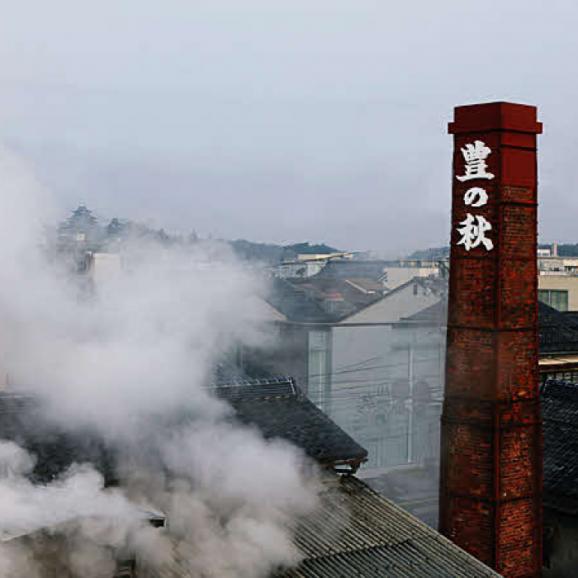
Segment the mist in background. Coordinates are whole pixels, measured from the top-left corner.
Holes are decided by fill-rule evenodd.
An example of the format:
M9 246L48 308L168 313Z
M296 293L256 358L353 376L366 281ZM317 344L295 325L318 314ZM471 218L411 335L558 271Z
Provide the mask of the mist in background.
M131 0L90 4L62 0L46 3L24 0L5 4L0 29L0 137L34 164L42 180L56 192L61 215L83 201L102 215L116 215L152 223L186 233L194 228L202 235L278 242L323 241L340 248L375 249L394 255L421 247L447 244L449 232L450 169L451 141L445 130L456 104L508 99L538 105L546 133L540 139L541 240L575 241L572 212L576 207L577 176L573 168L578 122L575 105L578 86L571 73L577 46L578 5L568 0L550 2L513 0L407 2L300 0L286 2L215 0L154 2Z

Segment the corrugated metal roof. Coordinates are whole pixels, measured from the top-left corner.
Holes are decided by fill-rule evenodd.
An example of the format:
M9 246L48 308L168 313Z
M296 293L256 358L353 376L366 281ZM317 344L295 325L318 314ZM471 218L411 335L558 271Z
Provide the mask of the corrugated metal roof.
M443 536L374 491L356 477L341 477L326 483L321 508L314 514L301 521L295 531L295 541L305 558L298 567L280 574L284 578L315 578L388 577L487 577L499 575L449 541Z
M312 514L302 519L291 529L294 534L294 542L303 555L303 561L295 568L276 573L275 578L479 578L493 577L500 578L498 574L471 556L437 532L374 491L362 481L352 477L326 476L320 507ZM145 578L185 578L193 576L183 561L175 561L161 570L141 574Z

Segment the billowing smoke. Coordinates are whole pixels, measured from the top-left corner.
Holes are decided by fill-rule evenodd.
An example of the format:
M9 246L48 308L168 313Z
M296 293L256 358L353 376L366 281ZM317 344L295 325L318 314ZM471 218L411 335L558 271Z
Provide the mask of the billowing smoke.
M41 484L30 481L35 456L9 441L0 442L0 578L69 576L87 578L111 576L118 555L136 556L144 573L198 577L258 577L299 560L288 529L297 517L316 507L316 482L299 451L279 441L266 441L254 430L235 424L228 407L210 395L208 388L217 359L237 343L257 344L267 337L258 303L259 281L238 264L223 247L175 249L136 241L122 249L122 267L99 283L96 292L87 292L60 262L49 259L43 245L46 224L55 223L50 197L33 179L28 168L6 151L0 151L0 378L8 380L10 391L23 391L42 401L43 419L74 435L95 434L115 457L114 474L120 483L116 489L106 487L97 464L75 464L53 481ZM168 528L156 529L149 522L150 512L162 512L168 518Z

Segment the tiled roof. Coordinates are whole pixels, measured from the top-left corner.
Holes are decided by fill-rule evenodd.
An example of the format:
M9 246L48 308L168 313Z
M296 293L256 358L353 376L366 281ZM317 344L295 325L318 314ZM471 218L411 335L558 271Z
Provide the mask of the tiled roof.
M578 326L575 321L553 308L539 301L539 322L540 354L557 354L578 352Z
M256 426L266 438L282 438L294 444L319 463L326 466L338 466L342 464L348 464L355 467L367 458L367 451L358 444L308 399L295 385L291 379L277 381L273 380L243 383L238 385L220 386L214 389L219 398L226 400L234 409L237 419L243 423Z
M305 558L298 567L280 574L284 578L347 578L351 577L372 578L414 578L445 577L449 578L466 577L495 577L499 575L462 550L440 534L374 491L363 482L351 475L326 481L321 498L321 506L316 512L300 521L295 531L295 543Z
M38 404L32 397L2 392L0 396L0 439L11 440L24 447L37 457L32 475L35 481L46 483L63 473L72 463L92 462L101 472L107 483L114 483L112 452L106 449L102 440L90 431L78 431L74 434L60 429L56 424L47 422L38 411Z
M540 355L578 353L578 323L575 316L560 312L542 302L538 302L539 332L539 339ZM397 326L426 325L444 326L447 321L447 303L444 299L434 304L409 317L401 319Z
M400 325L421 324L446 325L447 321L447 303L445 299L441 299L441 300L419 311L413 315L403 318L399 322Z
M553 381L548 381L542 388L541 396L544 433L544 503L547 507L573 514L578 514L578 384Z
M277 279L272 281L267 301L290 321L305 323L332 323L350 315L376 301L382 297L384 289L382 285L373 283L380 287L380 291L368 290L346 279L314 276L304 279L295 279L291 280Z
M274 573L275 578L470 578L500 577L499 575L431 528L390 501L382 497L354 476L329 476L323 483L319 506L313 513L302 518L288 528L293 536L293 542L302 555L302 562L294 568ZM169 565L157 578L192 577L187 565L178 560Z
M351 277L344 280L347 284L354 286L357 290L368 293L378 293L383 294L386 290L384 284L380 281L371 278L359 277Z
M332 321L333 316L324 309L319 301L312 298L308 293L305 288L297 286L283 279L272 279L270 291L267 297L268 303L282 314L289 320L294 322L317 323L327 323Z
M347 278L360 277L378 279L384 274L385 267L390 263L386 261L370 260L372 261L350 260L328 261L325 266L315 277L333 278L335 279L340 278L344 279Z
M358 444L319 409L296 387L291 379L284 378L239 383L213 388L216 395L230 404L235 412L235 418L242 423L256 426L266 438L282 438L301 448L306 454L324 466L346 466L356 468L367 456L367 451ZM38 457L33 475L36 480L42 482L50 481L66 470L72 463L91 462L102 472L108 484L115 483L114 464L114 454L95 433L88 431L72 433L60 429L54 424L43 420L37 409L37 404L32 397L0 392L0 439L8 439L20 444ZM185 415L175 418L179 421L190 418Z

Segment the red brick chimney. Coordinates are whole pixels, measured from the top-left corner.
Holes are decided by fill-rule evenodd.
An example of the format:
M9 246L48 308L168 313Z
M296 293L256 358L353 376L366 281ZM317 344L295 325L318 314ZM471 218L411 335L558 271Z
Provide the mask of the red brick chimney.
M538 384L537 275L537 186L536 135L541 133L541 123L537 122L535 106L498 102L457 107L449 131L454 137L452 220L445 398L442 420L442 444L440 490L440 530L457 544L507 577L539 576L541 571L542 513L542 444Z

